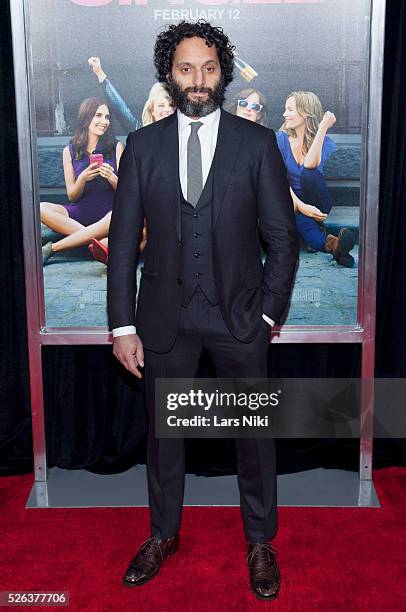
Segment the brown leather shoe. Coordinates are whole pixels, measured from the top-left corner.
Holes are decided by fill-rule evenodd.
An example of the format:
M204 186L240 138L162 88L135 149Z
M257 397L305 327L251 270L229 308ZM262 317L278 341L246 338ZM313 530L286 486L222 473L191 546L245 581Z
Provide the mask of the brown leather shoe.
M276 550L272 547L270 543L256 543L254 544L248 544L248 550L247 563L249 568L251 589L255 596L260 599L271 600L277 597L279 591L281 578L280 573L275 554Z
M352 232L347 228L342 228L337 237L329 233L326 237L323 251L332 253L334 259L341 265L345 267L354 267L354 260L350 253L350 251L355 247L355 241Z
M179 534L165 540L159 540L155 537L150 538L144 542L131 562L123 579L123 583L128 586L138 586L144 584L155 576L158 572L163 562L167 557L176 553L179 547Z

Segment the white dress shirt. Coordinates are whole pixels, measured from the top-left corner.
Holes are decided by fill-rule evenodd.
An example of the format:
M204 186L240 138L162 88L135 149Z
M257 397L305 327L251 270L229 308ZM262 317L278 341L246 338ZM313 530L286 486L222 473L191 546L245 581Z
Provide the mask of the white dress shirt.
M188 141L191 131L191 123L198 121L202 123L202 125L197 132L201 147L202 165L203 189L208 176L216 148L219 123L221 113L219 108L208 115L197 120L193 120L177 110L178 120L179 159L179 168L180 182L183 196L187 201L187 149Z
M191 123L195 121L200 121L202 125L197 132L201 146L203 187L207 179L215 152L217 142L218 130L221 113L219 108L207 116L194 120L177 110L178 126L179 156L179 176L183 197L187 200L187 147L188 141L191 131ZM135 326L130 325L113 329L113 337L130 334L135 334L136 330ZM262 315L264 320L272 326L275 322L264 314Z

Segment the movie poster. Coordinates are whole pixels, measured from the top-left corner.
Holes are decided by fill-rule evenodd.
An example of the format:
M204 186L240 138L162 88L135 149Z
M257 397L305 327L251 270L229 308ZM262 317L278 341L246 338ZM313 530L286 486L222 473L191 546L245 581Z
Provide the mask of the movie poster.
M106 277L108 262L108 232L120 153L129 133L176 111L162 86L156 82L152 51L157 34L166 24L203 19L223 28L235 46L235 77L228 89L224 109L275 130L289 180L301 244L300 259L290 306L284 325L315 326L356 325L357 317L360 198L360 174L364 152L370 3L364 0L38 0L26 2L32 48L35 131L40 201L36 203L40 217L46 326L56 328L107 326L106 299ZM294 145L299 136L289 126L296 112L306 120L301 136L306 148L299 151ZM304 157L316 139L320 150L318 167L305 168Z

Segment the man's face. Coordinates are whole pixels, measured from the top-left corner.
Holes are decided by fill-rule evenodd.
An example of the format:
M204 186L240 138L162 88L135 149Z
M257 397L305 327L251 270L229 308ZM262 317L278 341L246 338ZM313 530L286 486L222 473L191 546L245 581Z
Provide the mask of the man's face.
M212 112L221 105L224 97L224 86L216 46L209 47L204 39L197 37L182 40L176 48L174 55L171 75L168 76L168 83L171 96L176 107L187 116L194 118L202 117Z

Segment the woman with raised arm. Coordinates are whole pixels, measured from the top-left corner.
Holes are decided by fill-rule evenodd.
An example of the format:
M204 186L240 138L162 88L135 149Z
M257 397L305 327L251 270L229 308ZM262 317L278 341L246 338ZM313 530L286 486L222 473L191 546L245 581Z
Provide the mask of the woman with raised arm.
M171 99L165 87L162 83L155 83L151 88L142 113L141 121L140 122L130 109L118 91L107 77L101 65L100 58L93 56L87 60L97 78L107 100L109 105L122 126L124 130L125 134L157 121L173 113L175 109Z
M296 213L296 222L298 230L306 244L316 251L331 253L339 264L346 267L353 267L355 261L350 253L355 244L352 232L346 228L342 228L337 236L325 232L319 223L325 220L332 207L332 200L323 173L324 163L336 149L335 142L326 134L336 121L334 114L328 111L324 113L319 98L313 92L297 91L289 94L286 100L283 125L276 134L278 144L287 170L291 193Z
M335 150L336 146L333 140L326 135L329 128L333 126L336 120L332 112L323 113L322 106L319 99L314 93L299 91L290 93L287 99L284 114L285 122L276 134L277 140L287 171L296 218L297 228L304 241L314 251L330 252L338 263L346 267L353 267L354 259L350 253L355 243L352 233L346 228L341 229L338 236L327 235L320 224L326 219L332 207L332 200L323 175L323 166L325 161ZM258 89L250 88L238 92L227 106L227 110L238 116L268 127L268 123L265 97Z

